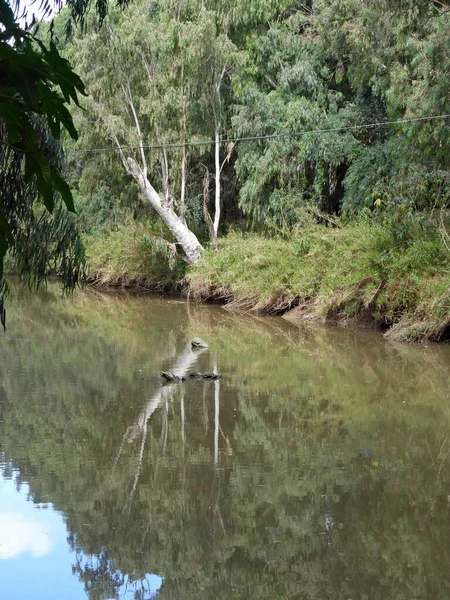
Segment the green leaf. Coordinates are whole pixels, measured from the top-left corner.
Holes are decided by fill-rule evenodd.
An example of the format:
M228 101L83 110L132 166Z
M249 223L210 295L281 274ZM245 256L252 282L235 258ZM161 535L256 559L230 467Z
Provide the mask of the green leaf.
M5 213L5 209L2 203L0 203L0 231L5 235L0 235L0 239L6 240L11 244L14 242L10 224L9 223Z
M68 210L73 213L76 213L72 193L69 186L66 181L62 178L56 169L53 166L51 169L52 182L57 191L60 193L63 200Z

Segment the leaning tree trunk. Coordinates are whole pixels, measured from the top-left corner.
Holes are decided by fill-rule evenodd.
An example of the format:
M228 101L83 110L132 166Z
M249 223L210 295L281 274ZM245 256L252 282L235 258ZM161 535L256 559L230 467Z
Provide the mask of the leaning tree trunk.
M124 165L129 173L137 183L141 191L149 202L152 207L163 220L174 236L176 240L181 246L189 263L194 263L200 258L203 248L195 234L188 228L181 218L177 216L173 209L162 201L159 195L150 183L139 165L131 156L124 161Z
M122 86L123 93L131 111L135 125L142 164L142 168L133 157L126 158L117 137L114 138L122 163L127 173L133 178L152 207L163 220L174 236L178 244L183 248L188 263L194 263L200 258L203 248L195 235L185 224L183 215L182 219L173 211L169 188L167 156L164 147L162 154L162 165L164 188L164 201L150 183L147 176L148 170L139 120L133 100L129 78L127 84ZM151 81L150 70L145 61L147 73Z

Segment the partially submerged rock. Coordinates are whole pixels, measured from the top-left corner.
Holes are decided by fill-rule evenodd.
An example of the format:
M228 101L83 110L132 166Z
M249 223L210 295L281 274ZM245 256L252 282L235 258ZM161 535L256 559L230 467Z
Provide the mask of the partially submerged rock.
M200 373L194 372L189 375L189 378L205 380L217 380L223 377L221 376L223 375L216 373Z
M191 340L191 345L193 349L205 348L209 348L209 345L204 341L200 338L196 337Z
M182 376L180 377L170 372L162 372L161 371L160 376L165 383L178 383L182 382L186 380L186 378Z
M178 376L173 373L169 372L161 372L159 378L162 383L167 384L177 384L186 381L186 377L182 376ZM222 378L222 375L217 373L202 373L194 372L188 375L190 379L201 380L217 380Z

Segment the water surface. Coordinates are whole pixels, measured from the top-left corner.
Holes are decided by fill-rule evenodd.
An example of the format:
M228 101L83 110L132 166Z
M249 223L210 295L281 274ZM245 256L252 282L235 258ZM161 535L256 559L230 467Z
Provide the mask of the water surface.
M206 599L435 600L450 598L450 348L446 346L414 346L385 343L377 333L314 328L299 329L281 319L237 315L216 307L187 305L177 300L119 298L93 293L79 293L73 300L61 299L55 287L36 295L18 290L8 304L9 329L0 339L0 597L10 600ZM162 386L156 377L161 370L183 373L216 370L224 376L220 382L199 382ZM198 335L211 344L208 351L191 352L188 341Z

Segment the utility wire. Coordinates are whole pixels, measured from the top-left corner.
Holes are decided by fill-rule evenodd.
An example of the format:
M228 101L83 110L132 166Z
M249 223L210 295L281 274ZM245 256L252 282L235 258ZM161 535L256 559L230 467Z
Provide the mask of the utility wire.
M220 139L219 143L224 144L260 141L267 140L291 137L301 137L307 135L314 135L372 129L383 127L430 121L450 119L450 114L444 114L425 117L408 118L394 121L388 121L373 123L362 125L357 125L324 129L308 130L256 136L251 136ZM195 141L142 145L123 145L114 147L85 149L79 148L74 148L69 151L73 152L96 153L113 152L128 149L164 150L191 147L197 147L213 145L217 142L214 140L205 140L203 141ZM7 143L6 141L0 140L0 144L21 152L21 150Z
M318 135L332 133L372 129L382 127L429 121L450 119L450 114L444 114L425 117L410 118L393 121L387 121L361 125L357 125L324 129L308 130L256 136L251 136L220 139L219 143L224 144L259 141L289 137L301 137L307 135ZM86 149L73 149L73 151L90 153L113 152L126 149L138 149L142 148L150 150L163 150L213 145L217 142L214 140L206 140L204 141L179 142L144 145L125 145L117 147Z

